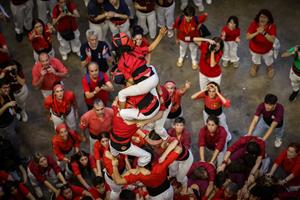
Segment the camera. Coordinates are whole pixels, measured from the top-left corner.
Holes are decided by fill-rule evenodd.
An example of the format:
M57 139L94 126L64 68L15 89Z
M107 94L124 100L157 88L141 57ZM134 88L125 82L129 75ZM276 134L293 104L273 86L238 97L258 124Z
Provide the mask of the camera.
M18 70L14 69L10 71L10 73L12 76L16 76L17 75L17 71Z
M216 48L216 44L211 44L209 49L210 51L214 51Z

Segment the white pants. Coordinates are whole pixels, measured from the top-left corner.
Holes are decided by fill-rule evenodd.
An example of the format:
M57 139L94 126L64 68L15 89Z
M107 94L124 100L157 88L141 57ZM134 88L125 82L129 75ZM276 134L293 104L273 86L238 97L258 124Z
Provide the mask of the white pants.
M181 9L183 10L187 7L188 3L188 0L181 0ZM202 0L193 0L194 3L198 8L201 4L202 6Z
M59 49L59 51L62 56L66 55L71 52L71 50L75 53L79 52L80 50L81 45L80 38L80 33L78 29L75 32L74 30L75 38L73 40L69 41L63 39L59 33L58 31L57 38L60 44Z
M173 29L174 19L175 1L174 2L171 6L167 7L163 7L156 5L157 20L158 26L159 27L167 27L169 29Z
M156 35L157 29L156 13L154 9L152 12L147 13L143 13L137 10L136 13L136 14L138 18L138 25L142 27L145 35L146 33L147 35L148 31L151 39L154 39Z
M72 106L70 113L65 117L59 117L52 113L52 111L50 111L51 113L51 119L54 125L55 130L57 126L62 123L66 123L69 128L73 130L76 130L76 120L74 108Z
M105 21L99 24L94 24L90 22L89 23L89 28L94 30L97 31L98 36L98 40L102 41L106 41L106 38L108 30L108 21Z
M108 24L109 28L113 35L117 34L121 32L125 32L130 38L131 34L129 30L130 26L129 20L127 19L125 23L124 21L124 23L120 25L116 25L110 21L108 21Z
M104 175L105 182L108 184L111 190L110 195L110 199L113 200L118 200L119 198L119 196L122 190L122 186L121 185L117 185L112 179L107 176L107 172L105 172Z
M229 42L224 42L224 51L223 55L222 60L227 61L229 61L233 63L233 62L237 62L239 61L239 57L237 56L238 44L237 42L233 41L227 41Z
M170 164L169 169L169 175L172 177L176 177L177 181L182 184L183 187L186 187L187 185L188 179L186 175L187 175L188 171L189 171L194 159L191 151L189 149L189 156L187 160L183 161L179 161L175 160L174 162Z
M168 189L162 193L158 195L153 197L154 196L149 196L150 198L150 200L173 200L174 192L172 185L171 187L170 185L169 189Z
M182 59L184 59L184 56L185 58L187 48L189 48L189 49L191 53L191 57L193 65L195 62L197 65L197 50L198 48L196 44L192 42L188 43L189 42L185 42L180 40L179 47L179 51L180 49L179 53L181 54L178 56Z
M250 52L252 56L252 62L257 65L260 65L261 63L261 58L263 58L265 63L267 66L271 66L272 65L274 61L273 56L273 50L271 50L268 52L264 54L259 54L255 53L250 50Z
M21 111L25 111L26 101L29 91L28 93L28 88L26 84L24 84L22 88L21 88L19 93L15 94L14 95L15 99L16 97L17 105L23 110Z
M44 98L48 97L46 96L52 95L52 90L41 90L41 92Z
M38 13L38 18L42 20L45 24L51 21L52 11L54 7L55 6L57 1L55 0L41 1L43 0L38 0L36 1L37 5ZM48 20L48 13L50 18Z
M300 76L296 75L293 71L291 67L290 72L290 73L289 77L291 81L291 85L294 92L299 91L300 87Z
M34 59L37 63L39 55L36 51L33 51L33 52ZM55 52L53 48L52 48L50 52L47 54L51 57L55 57Z
M34 8L33 0L29 0L23 4L19 5L13 5L11 1L10 0L10 5L14 21L15 28L15 32L18 34L24 33L23 32L23 25L27 30L31 30L32 29L33 13L33 6Z
M138 165L140 166L144 166L148 164L151 160L151 154L135 145L131 144L129 148L127 150L123 151L119 151L113 148L110 142L110 150L113 156L115 157L118 156L121 152L121 154L133 156L138 157Z
M222 74L216 77L208 77L204 75L200 72L199 73L199 79L200 89L203 90L204 90L208 83L211 82L216 82L219 86L221 82L221 80Z
M159 79L156 71L154 67L152 65L151 67L154 73L153 75L142 81L137 84L130 86L119 91L118 96L120 102L125 102L127 96L135 96L145 94L149 92L154 88L156 87L159 81Z

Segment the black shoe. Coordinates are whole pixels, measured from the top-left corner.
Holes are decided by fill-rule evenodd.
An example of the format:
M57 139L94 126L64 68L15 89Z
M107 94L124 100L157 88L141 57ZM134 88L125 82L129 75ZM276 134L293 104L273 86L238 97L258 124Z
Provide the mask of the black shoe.
M23 40L23 34L21 32L20 34L16 33L16 39L19 43L20 42Z
M299 92L299 90L297 91L292 91L294 92L290 95L289 100L291 102L295 100Z

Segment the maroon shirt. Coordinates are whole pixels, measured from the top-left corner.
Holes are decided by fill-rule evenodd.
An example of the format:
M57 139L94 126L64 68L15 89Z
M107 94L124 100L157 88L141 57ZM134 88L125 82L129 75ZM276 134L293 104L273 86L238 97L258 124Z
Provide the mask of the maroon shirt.
M276 128L279 128L283 126L284 110L284 108L282 104L277 103L274 111L266 111L264 103L261 103L257 108L255 114L255 115L259 117L261 114L266 124L271 125L273 121L277 122L278 124Z
M178 141L188 149L190 149L191 141L191 133L189 132L185 129L183 129L183 131L180 136L181 137L177 137L176 133L175 128L171 128L173 129L169 129L168 132L169 136L172 137L176 138Z
M215 180L216 172L215 167L211 164L207 162L197 161L199 162L194 162L191 167L188 173L187 172L187 176L191 176L196 168L201 167L202 167L207 171L208 177L208 181L213 181Z
M146 10L138 10L139 12L146 13L152 12L155 8L155 0L134 0L134 2L135 2L141 6L144 7L146 7Z
M221 126L219 126L214 134L212 134L208 131L207 126L204 126L204 127L200 129L199 136L198 144L200 148L200 146L204 146L211 150L213 150L217 149L220 151L222 151L226 142L227 134L226 130Z

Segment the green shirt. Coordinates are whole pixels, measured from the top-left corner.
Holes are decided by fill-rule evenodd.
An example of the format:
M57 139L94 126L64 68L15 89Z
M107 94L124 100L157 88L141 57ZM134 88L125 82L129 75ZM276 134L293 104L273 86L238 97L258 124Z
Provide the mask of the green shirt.
M290 53L292 53L294 52L294 56L294 64L298 71L299 70L300 72L300 58L297 53L298 52L295 52L293 51L295 51L295 50L294 46L293 48L291 48L287 51Z

